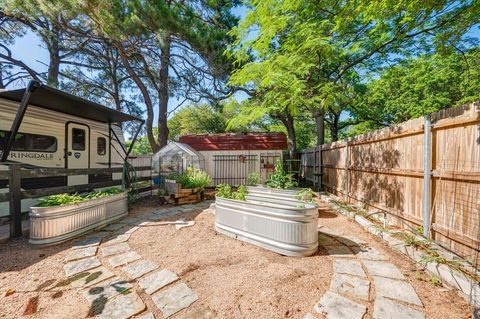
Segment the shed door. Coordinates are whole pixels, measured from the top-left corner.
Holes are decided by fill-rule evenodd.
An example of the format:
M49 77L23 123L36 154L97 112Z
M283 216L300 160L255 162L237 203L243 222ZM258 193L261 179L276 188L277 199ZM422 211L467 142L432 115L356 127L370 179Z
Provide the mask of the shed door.
M66 162L67 168L74 169L89 168L90 145L89 141L90 131L88 126L86 125L75 123L68 123L66 128L67 132ZM68 176L68 185L75 185L88 184L88 175L77 175L73 176Z

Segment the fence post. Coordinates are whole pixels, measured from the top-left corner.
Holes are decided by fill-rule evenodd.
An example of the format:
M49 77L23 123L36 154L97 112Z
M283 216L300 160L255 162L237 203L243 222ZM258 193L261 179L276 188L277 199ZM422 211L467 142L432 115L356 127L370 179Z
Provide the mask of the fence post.
M9 190L11 198L9 203L10 219L10 237L13 238L22 236L21 206L21 178L20 174L21 164L13 164L9 166L10 173L9 180Z
M321 145L318 147L319 159L319 191L323 191L323 176L324 172L323 167L323 145Z
M345 164L344 162L345 170L345 175L344 192L344 196L348 203L349 197L349 157L350 159L349 152L349 146L348 139L346 139L345 142L346 143L345 148Z
M424 117L424 136L423 155L424 177L423 207L422 215L423 219L423 233L424 237L429 238L430 228L430 224L431 188L431 150L432 152L431 143L431 120L428 115Z

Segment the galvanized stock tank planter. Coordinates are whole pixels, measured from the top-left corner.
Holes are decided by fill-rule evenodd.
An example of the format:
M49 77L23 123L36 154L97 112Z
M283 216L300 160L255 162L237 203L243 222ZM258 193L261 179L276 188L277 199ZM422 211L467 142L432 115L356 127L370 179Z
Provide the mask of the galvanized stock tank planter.
M216 197L216 212L215 227L218 232L284 255L300 257L312 255L318 250L318 228L317 224L318 214L318 206L297 201L290 204L275 204L271 202L263 202L249 199L247 194L247 201L240 201Z
M254 201L258 201L269 202L279 204L294 205L294 206L298 205L299 200L296 197L302 189L289 189L291 190L269 188L262 186L247 186L247 193L248 191L247 199Z
M59 243L80 235L97 227L105 225L123 217L128 214L128 196L127 192L120 193L101 198L93 199L83 202L75 204L49 207L30 207L30 238L29 243L37 245L50 245Z

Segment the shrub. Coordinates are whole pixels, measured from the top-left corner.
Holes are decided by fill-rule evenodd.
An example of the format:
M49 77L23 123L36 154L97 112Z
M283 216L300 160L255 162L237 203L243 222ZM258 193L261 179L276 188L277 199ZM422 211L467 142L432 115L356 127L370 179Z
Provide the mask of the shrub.
M251 186L255 186L259 184L260 182L260 177L259 173L255 172L251 172L247 177L247 185Z
M176 181L181 184L183 188L199 188L203 189L204 188L211 183L211 179L209 175L205 171L193 168L194 167L188 167L184 172L177 176Z
M88 200L93 199L101 198L116 194L123 192L123 190L116 187L106 189L92 192L88 194L83 196L76 194L70 194L64 193L66 194L51 195L40 199L38 207L49 207L80 203Z
M297 182L293 180L293 174L287 174L284 170L282 163L279 159L276 163L275 166L275 173L269 175L268 179L266 183L267 187L279 189L290 189L296 186L297 186Z

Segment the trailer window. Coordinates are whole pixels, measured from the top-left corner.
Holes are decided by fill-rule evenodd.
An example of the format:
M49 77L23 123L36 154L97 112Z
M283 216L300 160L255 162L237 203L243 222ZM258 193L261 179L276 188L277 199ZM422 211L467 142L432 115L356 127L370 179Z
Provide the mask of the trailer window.
M106 139L102 137L98 137L97 140L97 154L102 156L106 154Z
M85 130L77 128L73 128L72 131L72 149L74 150L78 150L82 151L85 150L86 138L86 134Z
M35 134L21 133L17 133L13 144L11 150L16 151L56 152L57 148L57 140L55 137ZM0 131L0 149L3 150L5 145L7 141L7 135L8 135L6 131Z

